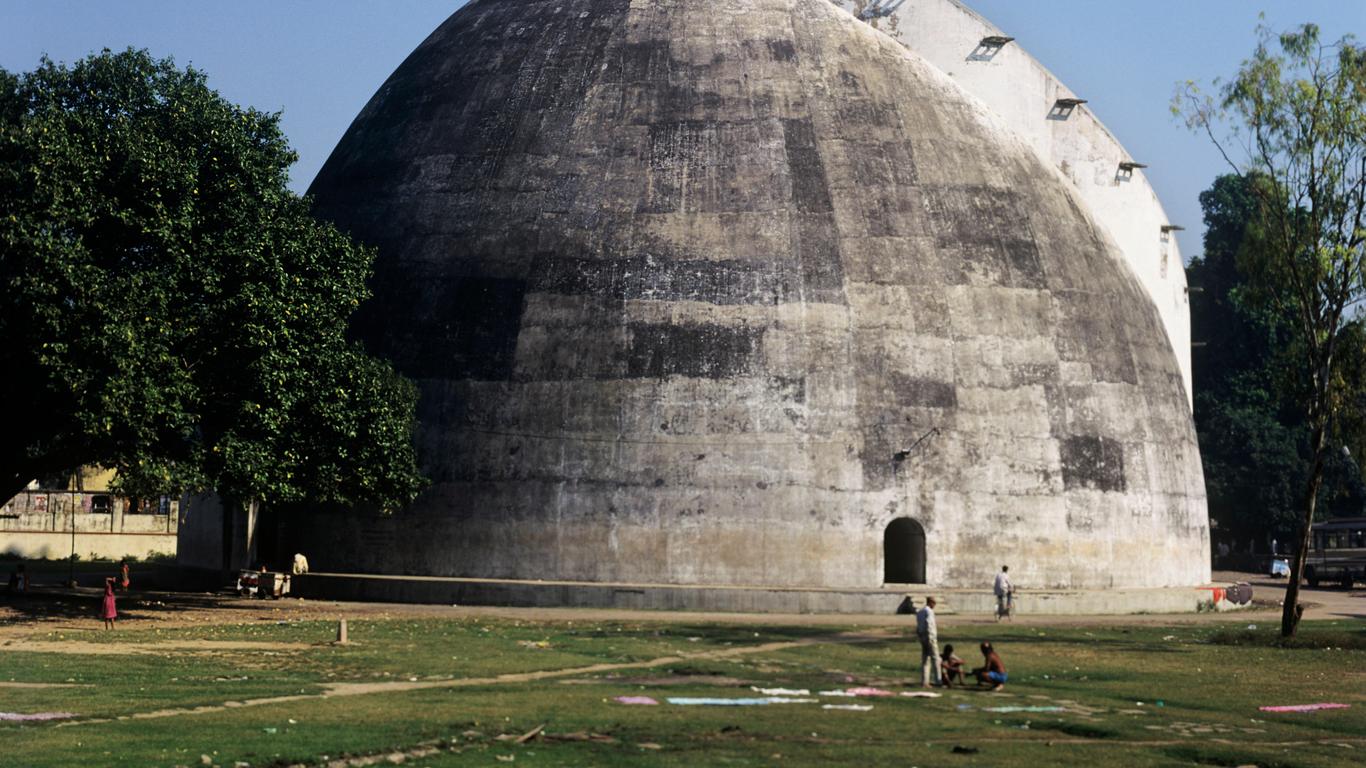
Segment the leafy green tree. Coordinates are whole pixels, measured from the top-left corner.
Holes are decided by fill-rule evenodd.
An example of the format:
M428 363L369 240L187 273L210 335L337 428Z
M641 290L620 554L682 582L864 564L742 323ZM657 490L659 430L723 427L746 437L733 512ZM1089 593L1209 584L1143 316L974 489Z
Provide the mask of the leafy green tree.
M1309 24L1279 36L1262 26L1259 44L1232 81L1223 86L1218 100L1203 96L1192 84L1179 96L1190 126L1206 131L1239 174L1255 173L1260 181L1249 186L1257 196L1263 243L1246 260L1260 299L1294 324L1300 349L1299 367L1306 386L1304 401L1312 466L1302 496L1301 523L1282 620L1282 635L1295 634L1301 609L1297 600L1320 490L1329 456L1329 433L1347 397L1346 380L1339 369L1347 327L1366 292L1366 76L1366 50L1347 37L1333 45L1322 43L1318 26ZM1227 121L1236 129L1232 139L1220 140L1219 129Z
M299 503L371 504L390 509L409 502L421 487L413 443L415 387L345 337L348 319L363 300L374 254L310 215L307 201L287 190L287 170L295 158L279 128L278 115L237 107L208 87L204 74L132 50L95 54L68 67L45 59L35 71L17 75L0 70L0 334L0 400L11 408L0 436L0 496L7 498L35 477L96 463L116 468L125 491L141 494L211 488L230 500Z
M1257 297L1244 267L1262 243L1259 201L1253 186L1259 179L1225 174L1200 196L1206 227L1203 256L1193 259L1188 269L1190 284L1199 288L1191 307L1193 336L1206 343L1193 349L1194 414L1205 472L1210 512L1220 531L1240 541L1277 539L1288 543L1298 530L1302 490L1307 482L1312 458L1309 449L1310 434L1302 407L1304 383L1295 364L1300 346L1292 319L1281 317ZM1340 447L1360 432L1347 417L1360 413L1360 407L1345 408L1333 438L1317 506L1318 510L1360 509L1363 493L1359 466ZM1363 371L1359 361L1347 360L1339 367L1345 375ZM1361 336L1360 321L1345 327L1347 333ZM1358 383L1351 383L1347 392L1365 392ZM1360 349L1360 344L1348 343L1344 349Z

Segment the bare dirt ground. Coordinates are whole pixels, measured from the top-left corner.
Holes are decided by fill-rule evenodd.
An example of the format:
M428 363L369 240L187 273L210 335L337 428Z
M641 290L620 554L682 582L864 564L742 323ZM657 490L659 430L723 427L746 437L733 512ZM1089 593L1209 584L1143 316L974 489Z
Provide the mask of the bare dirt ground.
M518 608L313 601L292 599L264 601L204 593L133 593L119 597L120 627L176 627L252 623L261 621L411 618L461 618L490 617L537 621L597 621L906 628L912 617L895 615L706 613L556 608ZM83 634L103 631L95 613L101 593L90 589L67 589L0 598L0 649L17 639L58 631L66 635L59 640L26 641L25 650L69 651L74 645L88 648L93 644L80 642ZM1075 626L1156 625L1221 622L1268 622L1278 620L1286 581L1255 574L1216 572L1215 583L1251 582L1254 586L1256 603L1251 609L1199 614L1156 614L1096 616L1017 615L1013 622L1032 625ZM1301 593L1308 619L1366 618L1366 590L1306 589ZM995 622L988 614L941 615L941 623L977 625ZM230 649L223 644L204 640L182 650ZM131 644L125 652L151 651Z

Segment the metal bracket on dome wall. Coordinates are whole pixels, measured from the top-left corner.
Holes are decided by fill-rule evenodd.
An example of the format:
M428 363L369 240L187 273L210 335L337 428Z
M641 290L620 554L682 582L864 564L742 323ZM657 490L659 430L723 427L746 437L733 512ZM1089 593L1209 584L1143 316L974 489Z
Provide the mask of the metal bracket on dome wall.
M1014 37L999 35L989 35L982 38L972 52L967 57L969 61L990 62L1003 50L1005 46L1014 41Z
M1149 167L1145 164L1132 161L1122 161L1119 164L1116 174L1116 182L1127 182L1133 179L1135 171Z
M1072 114L1078 106L1088 103L1086 99L1082 99L1073 97L1058 98L1048 114L1048 119L1053 120L1067 120Z
M905 461L918 448L930 438L940 434L940 429L937 427L933 427L908 447L902 450L895 452L892 457L893 462L898 464Z

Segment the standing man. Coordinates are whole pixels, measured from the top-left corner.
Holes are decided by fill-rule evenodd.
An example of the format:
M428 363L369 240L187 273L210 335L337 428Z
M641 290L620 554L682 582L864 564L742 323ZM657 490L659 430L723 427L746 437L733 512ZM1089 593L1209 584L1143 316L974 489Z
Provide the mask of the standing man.
M998 622L1004 617L1009 617L1012 608L1013 596L1013 589L1008 574L1008 566L1003 565L1000 573L996 574L993 590L997 601L996 618Z
M916 613L917 634L921 647L921 687L929 687L932 681L935 686L941 684L941 679L937 641L937 627L934 609L936 602L935 597L928 597L924 606Z

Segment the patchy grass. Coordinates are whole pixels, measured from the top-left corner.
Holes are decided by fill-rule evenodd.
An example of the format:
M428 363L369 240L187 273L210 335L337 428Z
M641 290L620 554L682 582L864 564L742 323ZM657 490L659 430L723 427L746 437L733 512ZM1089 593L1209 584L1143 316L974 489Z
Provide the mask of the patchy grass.
M1312 650L1347 650L1366 651L1366 627L1344 628L1340 626L1311 625L1302 628L1293 638L1282 638L1278 626L1260 626L1255 629L1227 629L1211 633L1209 642L1221 645Z
M285 621L80 634L106 654L89 653L90 645L51 646L73 640L70 634L36 632L27 640L49 644L44 652L22 651L23 641L0 647L0 682L51 683L77 687L0 688L0 711L71 711L81 718L68 725L0 723L1 765L33 767L65 765L158 766L247 763L253 766L321 765L344 757L392 755L410 765L656 766L895 765L1358 766L1366 746L1366 652L1337 640L1361 635L1360 623L1306 623L1304 635L1343 651L1228 644L1229 633L1214 627L1066 628L1003 626L959 631L948 622L941 637L974 665L978 640L993 639L1011 672L1005 693L952 689L935 699L897 697L865 699L872 712L827 711L818 703L749 707L623 706L612 699L620 696L755 697L749 686L825 690L871 684L899 694L918 682L918 649L903 633L803 627L490 620L397 619L352 622L350 646L333 646L334 623ZM162 710L303 695L302 700L145 719L111 719ZM1347 702L1351 709L1293 715L1261 713L1258 705ZM1058 712L992 712L999 707L1062 707ZM140 653L110 654L110 643L129 645ZM368 694L322 696L326 690L357 692L362 684ZM542 732L520 744L514 739L543 726ZM497 676L545 674L536 680Z

